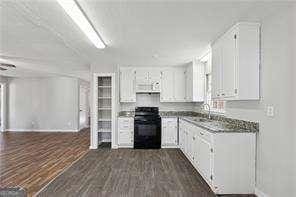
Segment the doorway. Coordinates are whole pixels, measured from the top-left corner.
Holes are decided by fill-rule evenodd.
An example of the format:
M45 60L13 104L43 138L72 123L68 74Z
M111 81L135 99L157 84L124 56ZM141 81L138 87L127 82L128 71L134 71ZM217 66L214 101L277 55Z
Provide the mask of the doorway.
M80 86L79 89L79 130L90 127L89 126L89 119L90 115L89 110L90 112L89 101L89 88L88 88L84 86Z

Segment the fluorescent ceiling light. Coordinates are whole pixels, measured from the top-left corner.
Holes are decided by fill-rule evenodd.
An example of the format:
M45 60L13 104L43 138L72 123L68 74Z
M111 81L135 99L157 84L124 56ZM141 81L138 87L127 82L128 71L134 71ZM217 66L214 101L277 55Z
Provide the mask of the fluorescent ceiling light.
M80 28L94 45L98 48L102 49L106 47L105 43L103 41L100 36L95 30L82 11L78 5L75 0L57 0L57 1L63 8L66 12L72 19Z

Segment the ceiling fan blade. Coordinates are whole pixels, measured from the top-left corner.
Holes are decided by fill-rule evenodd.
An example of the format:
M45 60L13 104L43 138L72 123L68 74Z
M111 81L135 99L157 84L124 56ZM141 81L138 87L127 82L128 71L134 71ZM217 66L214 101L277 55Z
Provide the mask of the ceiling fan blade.
M0 63L0 65L5 67L16 68L16 66L12 64L2 63Z
M4 71L8 69L0 67L0 71Z

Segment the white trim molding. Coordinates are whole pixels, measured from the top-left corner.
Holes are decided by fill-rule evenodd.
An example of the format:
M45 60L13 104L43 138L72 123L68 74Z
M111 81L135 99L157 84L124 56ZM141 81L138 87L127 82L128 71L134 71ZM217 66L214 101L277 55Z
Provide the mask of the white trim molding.
M115 83L115 77L116 77L115 73L94 73L92 74L91 95L92 100L91 103L91 123L90 146L92 150L95 146L97 148L100 143L98 139L98 77L111 77L111 101L111 107L112 111L111 118L112 121L111 126L111 148L114 148L116 144L116 133L115 135L116 129L116 123L115 125L116 117L116 113L115 109L116 105L115 98L116 94Z
M258 197L270 197L270 196L266 194L262 191L257 188L255 188L255 195Z
M7 87L6 83L0 83L1 87L1 94L0 92L1 100L0 104L1 106L1 111L0 109L1 116L2 121L1 119L0 133L1 132L2 132L6 131L7 115Z
M91 146L90 145L89 149L93 150L98 148L96 147Z

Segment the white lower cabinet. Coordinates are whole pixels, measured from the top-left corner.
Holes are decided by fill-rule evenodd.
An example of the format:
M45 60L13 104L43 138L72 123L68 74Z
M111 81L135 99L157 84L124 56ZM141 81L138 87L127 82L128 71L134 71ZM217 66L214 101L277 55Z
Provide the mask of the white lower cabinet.
M185 139L184 126L185 128L184 123L184 121L179 121L179 148L183 151L181 152L185 152L185 146L184 148L185 143Z
M133 147L134 131L134 120L133 118L125 117L119 117L118 120L118 147L123 148L131 148Z
M174 148L178 146L178 118L162 118L162 129L161 146L164 148Z
M197 139L197 148L196 152L198 156L197 167L202 176L204 177L209 184L211 184L212 180L212 167L213 169L212 162L212 154L211 150L212 148L212 144L201 137L198 136Z
M216 194L250 194L254 193L255 185L255 147L256 137L255 133L229 133L225 132L217 133L212 133L184 120L180 119L179 124L180 148L185 155Z

